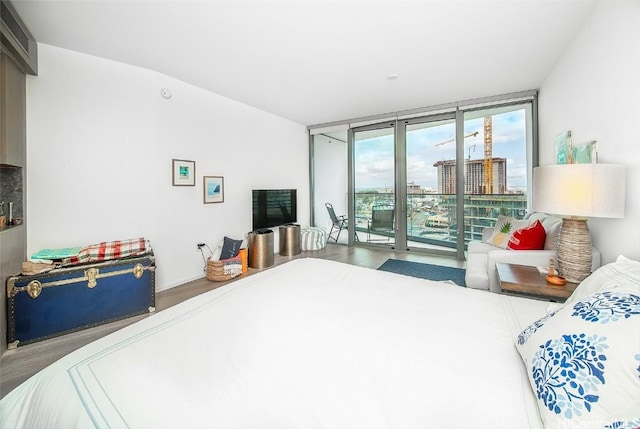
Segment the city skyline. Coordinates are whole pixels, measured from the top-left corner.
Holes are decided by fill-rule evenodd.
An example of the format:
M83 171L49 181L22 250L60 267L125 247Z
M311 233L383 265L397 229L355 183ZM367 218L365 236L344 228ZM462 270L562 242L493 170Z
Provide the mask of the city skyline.
M455 123L450 119L425 128L408 126L407 131L407 182L413 182L426 189L437 190L437 168L433 165L439 161L455 159ZM492 156L507 159L507 187L513 189L527 188L526 145L526 127L525 108L493 115ZM373 189L391 189L394 183L394 171L395 165L392 133L356 141L356 190ZM484 118L480 117L465 121L465 135L478 134L465 138L464 158L484 159Z

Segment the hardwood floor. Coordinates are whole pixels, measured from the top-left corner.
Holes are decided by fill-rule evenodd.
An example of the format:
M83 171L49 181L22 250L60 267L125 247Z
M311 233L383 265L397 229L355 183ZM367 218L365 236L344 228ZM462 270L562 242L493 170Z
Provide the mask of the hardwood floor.
M69 334L6 351L0 359L0 397L4 397L10 391L25 380L51 363L82 346L150 315L141 315ZM420 253L358 247L352 247L329 243L324 250L306 251L294 256L281 256L276 253L274 267L293 259L309 257L334 260L375 269L390 258L443 265L464 268L465 263L452 257ZM185 300L242 278L260 272L250 268L248 272L232 280L224 282L209 282L205 277L156 294L156 311L161 311Z

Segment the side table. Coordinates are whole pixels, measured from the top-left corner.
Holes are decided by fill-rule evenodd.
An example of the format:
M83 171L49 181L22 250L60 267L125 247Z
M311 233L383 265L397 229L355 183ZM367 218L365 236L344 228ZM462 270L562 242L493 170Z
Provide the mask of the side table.
M554 286L546 282L546 275L540 273L536 267L519 265L506 263L496 263L496 267L501 291L508 293L518 294L555 301L564 302L578 286L577 284L568 282L562 286Z

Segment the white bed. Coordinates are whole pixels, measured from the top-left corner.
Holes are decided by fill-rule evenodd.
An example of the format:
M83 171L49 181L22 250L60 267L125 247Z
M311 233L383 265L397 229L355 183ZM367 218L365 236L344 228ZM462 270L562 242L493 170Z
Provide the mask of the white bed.
M32 377L0 401L0 427L9 428L189 428L193 427L226 428L541 428L542 423L526 371L514 342L520 331L545 314L549 303L464 288L445 282L435 282L319 259L298 259L237 281L160 312L73 352Z

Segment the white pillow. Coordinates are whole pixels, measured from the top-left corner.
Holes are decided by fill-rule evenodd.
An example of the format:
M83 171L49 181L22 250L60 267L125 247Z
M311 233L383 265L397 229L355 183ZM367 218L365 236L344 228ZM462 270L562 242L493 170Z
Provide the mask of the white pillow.
M220 258L222 251L223 246L224 244L224 240L221 240L218 244L214 249L209 259L213 261L218 261Z
M489 244L506 249L509 241L514 232L522 228L529 226L530 222L529 220L520 220L510 217L499 215L496 222L492 235L487 239L486 243Z
M571 305L564 305L552 313L535 322L521 333L516 340L516 346L524 362L528 376L545 428L627 428L640 426L640 284L599 292L585 297Z
M615 262L607 264L599 268L582 281L567 300L565 305L569 305L580 300L584 297L599 291L608 290L619 287L629 285L640 284L640 262L632 260L620 255Z

